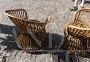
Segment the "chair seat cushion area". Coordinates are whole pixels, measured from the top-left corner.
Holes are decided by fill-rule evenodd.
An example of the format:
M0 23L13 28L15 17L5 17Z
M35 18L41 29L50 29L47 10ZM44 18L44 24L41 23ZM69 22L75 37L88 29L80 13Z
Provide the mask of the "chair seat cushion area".
M78 21L80 22L73 22L68 25L67 26L68 33L75 36L88 38L90 37L90 28L88 24L83 21Z

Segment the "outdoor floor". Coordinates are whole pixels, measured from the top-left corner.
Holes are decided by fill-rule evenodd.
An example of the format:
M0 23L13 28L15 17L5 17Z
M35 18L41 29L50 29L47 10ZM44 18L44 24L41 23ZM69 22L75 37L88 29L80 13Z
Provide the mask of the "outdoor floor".
M63 40L63 36L64 34L63 32L65 24L73 19L73 16L75 12L74 11L70 11L70 9L69 9L73 3L72 0L0 0L0 62L27 62L58 62L57 59L58 61L58 56L62 57L61 58L61 62L65 61L66 62L70 62L68 57L68 53L65 52L65 58L64 55L62 52L58 54L44 53L45 52L41 53L28 53L18 48L17 44L16 43L17 39L16 41L16 36L14 36L14 32L15 33L17 28L5 14L4 15L5 10L16 9L25 9L27 11L29 19L37 19L41 21L47 20L45 19L49 16L53 17L51 18L51 22L46 26L46 29L47 33L52 34L52 39L50 40L53 40L55 42L59 42L59 44L62 44ZM88 0L87 0L85 4L85 8L90 8L90 1Z

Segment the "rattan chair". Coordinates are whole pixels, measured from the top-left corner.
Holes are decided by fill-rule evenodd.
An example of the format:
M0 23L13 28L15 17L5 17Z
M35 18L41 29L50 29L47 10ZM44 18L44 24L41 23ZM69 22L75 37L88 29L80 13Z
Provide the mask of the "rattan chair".
M65 49L70 51L71 50L72 52L76 52L74 51L79 50L80 51L89 49L90 48L89 44L90 46L89 38L90 40L90 24L89 26L90 17L89 19L90 13L90 9L80 9L82 10L78 10L76 13L75 18L73 22L71 22L65 26L64 35L65 33L65 40L62 46L61 47Z
M20 30L20 31L17 35L17 43L20 48L26 51L29 50L27 51L32 50L36 50L40 48L47 48L48 46L48 37L46 33L45 26L48 25L46 24L50 22L50 17L47 18L45 22L41 22L37 20L28 20L27 13L24 9L17 9L15 10L6 10L5 13L11 20Z

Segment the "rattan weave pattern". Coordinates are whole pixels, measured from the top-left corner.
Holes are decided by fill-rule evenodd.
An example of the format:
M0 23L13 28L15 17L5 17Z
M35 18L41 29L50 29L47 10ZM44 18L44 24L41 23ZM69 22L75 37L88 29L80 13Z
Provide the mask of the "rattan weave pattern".
M78 55L74 55L72 58L73 60L73 62L90 62L90 57L83 57Z
M17 37L17 43L20 48L24 50L32 50L37 49L43 47L41 48L45 47L48 47L48 37L46 33L45 26L48 25L46 24L50 22L50 17L49 17L43 22L41 22L37 20L28 20L27 13L24 9L17 9L13 10L6 10L5 13L11 20L20 30L20 31Z
M89 21L90 23L90 17L87 16L90 16L90 9L82 9L80 10L79 10L76 12L74 21L71 22L65 26L65 30L64 31L65 37L64 38L65 40L62 46L61 47L67 50L82 50L80 51L85 50L86 50L90 48L89 44L90 46L89 38L90 40L90 26Z

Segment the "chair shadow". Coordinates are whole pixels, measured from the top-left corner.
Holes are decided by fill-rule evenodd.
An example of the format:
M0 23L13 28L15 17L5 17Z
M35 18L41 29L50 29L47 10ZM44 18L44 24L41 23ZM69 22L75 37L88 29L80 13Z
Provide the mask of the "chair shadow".
M0 40L3 40L1 43L2 46L6 46L5 50L13 50L11 49L16 50L21 50L16 43L14 36L12 32L13 28L16 29L16 32L20 31L18 30L19 29L14 26L12 26L0 24L0 29L1 29L0 33L7 34L9 35L5 38L1 37L0 36ZM58 34L52 33L47 33L49 36L49 34L52 35L52 44L55 45L60 45L61 41L61 36L63 36ZM55 53L53 54L58 56L58 60L63 59L61 60L65 61L65 53L61 52L59 53ZM36 52L38 53L34 52L36 53L31 53L36 55L41 54L47 54L44 52ZM53 47L55 47L54 45ZM10 35L12 36L9 36Z
M18 47L15 40L12 30L15 29L17 33L19 30L19 29L14 26L12 26L0 24L1 33L5 34L3 35L7 34L9 35L5 38L7 39L0 37L1 40L3 40L1 43L2 46L6 46L5 50L19 49L21 48L18 48ZM49 34L52 35L52 46L53 44L52 48L53 48L57 45L60 45L61 41L61 36L63 36L58 34L52 33L47 33L49 36Z
M53 44L52 48L53 48L57 45L57 46L61 44L61 37L62 39L63 35L61 35L53 33L47 33L47 35L52 35L52 46ZM58 57L58 61L60 62L60 60L64 61L65 62L65 52L56 52L51 54L53 54L52 58L53 57L54 60L56 55ZM42 54L46 54L48 52L33 52L35 53L31 53L37 55ZM53 49L53 50L54 50L55 49Z
M63 35L61 35L53 33L49 33L47 34L52 35L52 48L59 49L60 49L61 43L62 43L62 39Z
M1 30L0 33L1 33L0 40L2 40L2 42L0 43L2 46L6 46L6 48L4 50L12 50L12 49L19 49L20 50L18 47L15 41L15 39L12 30L13 30L13 28L17 30L16 32L18 32L18 28L16 28L15 26L3 25L3 24L0 24L0 29ZM4 37L1 36L4 35ZM7 35L7 36L6 36ZM4 38L5 37L5 38Z

